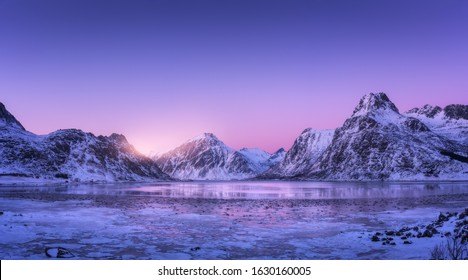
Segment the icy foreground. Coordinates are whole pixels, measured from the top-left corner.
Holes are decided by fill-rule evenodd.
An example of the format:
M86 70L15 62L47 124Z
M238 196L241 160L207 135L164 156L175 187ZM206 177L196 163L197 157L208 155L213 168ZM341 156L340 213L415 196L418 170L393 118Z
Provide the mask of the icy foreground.
M155 185L96 185L69 187L24 187L0 188L0 259L47 259L46 251L49 255L58 255L58 248L63 248L64 255L73 259L429 259L433 247L447 240L446 232L454 231L455 220L447 219L432 237L410 238L411 244L407 244L398 234L389 232L418 227L422 234L431 223L440 219L440 213L455 212L461 213L468 204L468 185L464 183L423 183L391 184L373 183L363 184L304 182L234 182L213 183L175 183ZM372 240L377 233L381 233L378 243ZM385 238L394 238L387 244L383 244ZM417 235L417 231L411 230L412 234Z

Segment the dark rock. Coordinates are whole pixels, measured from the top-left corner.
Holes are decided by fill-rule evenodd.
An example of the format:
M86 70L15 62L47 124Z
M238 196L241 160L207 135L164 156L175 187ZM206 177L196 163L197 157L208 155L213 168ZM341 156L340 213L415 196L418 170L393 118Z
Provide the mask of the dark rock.
M409 117L409 118L405 120L404 124L410 129L413 131L418 132L426 132L431 130L423 123L419 120L415 118Z
M380 238L378 236L374 235L373 237L372 235L371 241L376 242L380 241Z
M199 247L195 247L190 249L192 251L197 251L202 249Z
M385 231L386 235L389 236L395 235L395 232L393 231Z
M429 237L429 238L433 236L432 231L428 230L425 230L423 234L422 233L422 237Z
M460 213L458 217L460 219L462 219L468 216L468 208L465 208L464 212Z
M52 258L72 258L76 256L67 249L62 247L48 247L45 249L45 253L47 257Z
M407 113L415 113L427 116L429 118L435 118L433 117L442 111L442 108L438 106L436 106L426 105L421 108L414 108L408 111Z
M441 213L440 213L438 218L438 222L444 222L449 220L449 217L446 216Z
M468 120L468 105L454 104L453 104L445 107L443 110L446 116L449 118L458 120L459 119L463 119Z
M412 241L406 240L402 243L405 244L412 244Z

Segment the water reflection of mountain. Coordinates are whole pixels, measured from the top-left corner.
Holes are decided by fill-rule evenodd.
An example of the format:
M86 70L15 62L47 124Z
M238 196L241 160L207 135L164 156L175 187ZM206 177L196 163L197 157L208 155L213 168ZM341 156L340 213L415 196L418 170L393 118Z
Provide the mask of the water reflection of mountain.
M27 191L56 193L129 196L149 196L183 198L224 199L335 199L358 198L383 198L418 197L432 195L468 193L468 182L406 183L371 182L360 183L352 182L292 182L274 181L272 182L180 182L157 184L134 184L128 185L124 184L112 185L78 185L43 187L2 187L0 191L12 191L16 192Z

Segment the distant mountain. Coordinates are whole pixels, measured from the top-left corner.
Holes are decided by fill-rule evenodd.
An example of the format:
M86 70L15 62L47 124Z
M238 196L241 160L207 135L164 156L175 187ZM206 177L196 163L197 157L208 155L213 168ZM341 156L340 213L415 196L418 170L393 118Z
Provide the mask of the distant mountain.
M273 178L283 178L300 176L309 171L330 144L335 130L316 130L309 128L304 130L301 134L295 141L293 145L285 155L283 160L280 161L260 177Z
M254 167L255 172L258 174L262 173L269 169L273 166L277 164L278 162L282 161L286 153L286 151L282 148L281 148L272 154L257 148L242 148L239 152L247 158L251 163Z
M157 165L150 159L137 152L128 142L123 135L113 134L109 137L103 136L98 136L75 129L60 130L49 134L39 136L25 130L23 126L6 109L4 105L0 103L0 181L7 176L42 179L51 179L75 181L103 181L108 182L121 181L166 180L171 178L161 171Z
M285 150L280 150L276 153L272 155L264 151L257 149L249 149L245 148L238 151L226 145L221 141L212 133L206 133L188 141L180 146L156 158L156 162L161 168L165 172L175 178L182 179L205 180L220 180L243 179L254 177L269 168L281 159Z

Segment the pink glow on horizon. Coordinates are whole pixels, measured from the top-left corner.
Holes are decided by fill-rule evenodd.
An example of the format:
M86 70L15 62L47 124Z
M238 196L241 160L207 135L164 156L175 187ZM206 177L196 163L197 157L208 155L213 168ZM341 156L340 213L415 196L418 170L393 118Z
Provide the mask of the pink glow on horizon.
M99 135L122 134L142 153L167 151L204 132L212 132L232 148L255 147L273 152L282 147L289 150L295 138L306 128L331 129L339 127L350 115L362 96L370 92L386 92L401 112L428 104L443 106L450 104L468 104L468 38L466 34L468 2L464 1L384 1L272 1L260 0L238 1L155 1L25 0L21 1L3 1L0 6L0 100L28 130L38 134L46 134L58 129L77 128Z

